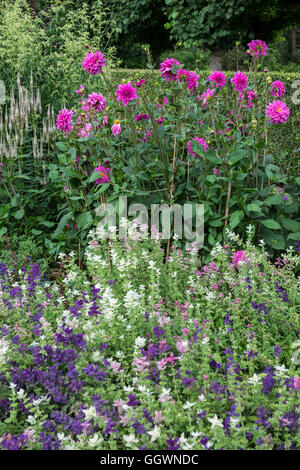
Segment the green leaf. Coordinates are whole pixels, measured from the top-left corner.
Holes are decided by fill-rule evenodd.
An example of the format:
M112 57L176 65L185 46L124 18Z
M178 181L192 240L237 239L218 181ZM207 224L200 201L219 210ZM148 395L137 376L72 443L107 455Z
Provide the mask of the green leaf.
M228 161L229 164L232 165L233 165L242 159L246 156L248 152L247 150L240 149L232 153Z
M287 238L293 240L300 241L300 232L295 232L297 233L290 233Z
M0 231L0 239L6 232L7 234L7 226L6 228L5 226L1 228Z
M229 220L230 228L233 229L239 224L244 217L244 212L241 210L237 210L231 214L229 218Z
M76 218L76 223L80 229L81 228L91 224L93 222L93 218L90 212L86 212L80 215Z
M288 230L292 232L296 232L300 231L300 222L293 220L285 218L280 220L282 226Z
M285 249L285 242L283 236L280 234L275 233L270 230L264 229L262 233L263 237L267 244L271 246L274 249L281 250Z
M212 150L207 150L204 154L204 158L211 162L212 163L216 164L220 164L221 162L220 158L217 157L215 152Z
M264 202L265 204L270 205L278 205L283 203L284 199L282 194L277 194L279 195L273 195L267 198Z
M265 220L262 220L261 223L266 227L270 229L278 230L282 229L281 228L280 224L273 219L269 219Z
M262 212L260 207L256 204L255 203L251 203L246 206L246 207L249 212L257 212L261 213Z
M14 215L15 218L19 220L22 219L25 213L24 209L22 208L23 209L19 209Z
M58 235L63 232L64 228L68 221L68 220L72 218L73 214L74 213L70 212L66 214L65 214L60 221L53 235L54 235L54 237Z

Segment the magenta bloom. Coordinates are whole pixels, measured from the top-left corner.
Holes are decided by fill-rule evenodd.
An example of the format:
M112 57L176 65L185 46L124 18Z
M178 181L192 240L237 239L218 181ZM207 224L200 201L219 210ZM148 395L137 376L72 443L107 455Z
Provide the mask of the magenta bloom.
M199 75L196 75L196 73L191 71L180 68L177 72L175 79L180 80L178 81L182 82L182 80L186 80L187 85L187 89L192 90L196 87L198 87L198 81Z
M102 68L104 67L106 63L106 59L100 51L96 51L95 53L93 52L89 52L82 63L83 69L93 75L99 74L102 72Z
M137 122L143 120L150 120L150 117L146 114L142 112L142 113L136 115L135 117L135 121Z
M86 103L88 107L89 108L93 107L95 112L99 111L102 112L106 107L106 100L104 96L100 93L101 94L97 94L96 92L94 92L89 95L86 101Z
M277 80L271 83L271 95L274 97L282 98L284 95L286 91L284 84L281 81Z
M226 77L224 73L220 71L214 71L208 78L211 83L214 82L215 86L221 88L225 86L226 82Z
M213 168L213 171L214 175L219 176L220 176L220 172L217 170L219 169Z
M211 90L209 87L205 92L203 92L201 96L199 95L196 97L200 100L202 100L202 106L205 107L206 107L207 101L215 94L215 90Z
M232 259L233 265L234 263L237 267L239 263L240 262L249 262L249 260L246 255L244 251L242 250L240 251L235 251L237 252L233 253Z
M237 71L239 72L236 72L231 80L234 86L234 89L239 92L242 92L247 88L248 84L248 78L246 74L241 72L242 71Z
M126 84L120 84L117 91L116 90L117 100L119 101L123 101L124 106L127 106L129 102L130 101L138 98L136 91L137 89L132 87L131 81L130 81Z
M90 133L90 132L92 129L92 124L88 123L83 127L83 128L79 130L78 135L78 137L89 137Z
M196 137L191 140L199 142L202 145L203 149L204 153L205 152L209 149L209 147L206 141L202 138L200 138L196 136ZM197 154L192 150L191 143L193 141L188 141L187 148L188 153L192 155L196 158L198 158L201 156Z
M63 109L59 111L57 118L56 124L57 128L63 131L67 135L72 131L73 127L72 122L73 116L73 112L67 109L68 108L63 108Z
M187 77L187 89L192 90L197 87L198 87L198 82L199 74L198 76L195 72L189 71Z
M295 389L300 389L300 377L295 377L294 380L294 385Z
M141 88L142 86L145 82L145 80L143 79L140 80L135 82L135 86L138 88Z
M260 40L252 40L248 45L249 48L247 52L252 56L255 55L257 58L260 54L261 55L267 56L266 50L267 52L268 48L265 42Z
M174 64L179 66L181 65L176 59L172 58L171 59L167 58L160 64L161 77L166 79L167 81L176 80L176 72L174 75L171 70Z
M269 103L266 109L265 113L267 117L268 117L270 122L274 124L283 123L289 118L290 111L286 104L283 102L279 100L273 100L275 101Z
M81 84L79 88L79 89L76 90L76 93L82 96L85 88L83 88L85 87Z
M98 171L99 173L100 178L95 181L97 183L95 184L109 183L110 181L109 175L110 171L110 169L103 166L98 166L98 167L94 169L94 171Z
M246 93L246 95L247 107L252 108L253 106L253 100L257 100L257 96L254 90L248 90Z
M119 120L115 120L113 126L112 125L111 130L113 134L113 136L117 136L116 135L121 133L121 127L120 122Z

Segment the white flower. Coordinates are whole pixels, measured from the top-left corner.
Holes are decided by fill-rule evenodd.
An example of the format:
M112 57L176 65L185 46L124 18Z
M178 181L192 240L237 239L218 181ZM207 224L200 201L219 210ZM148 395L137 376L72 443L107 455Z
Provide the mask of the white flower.
M92 418L96 418L97 416L97 412L95 407L93 406L87 409L83 410L83 413L85 414L85 418L87 422L88 421Z
M95 362L99 361L101 357L101 355L99 351L95 351L92 356L92 360Z
M132 433L133 434L125 435L123 437L124 442L125 440L125 444L128 448L129 447L133 444L138 443L138 440L136 439L134 434Z
M149 433L151 437L151 442L153 442L159 438L161 434L160 427L156 425L155 426L151 431L148 431L148 435Z
M28 421L30 425L34 425L36 422L36 417L32 415L29 415L27 419L27 421Z
M248 378L248 382L253 385L257 385L257 384L261 383L261 377L260 377L256 374L255 374L250 378Z
M193 407L194 406L196 402L191 403L188 401L183 405L183 409L189 409Z
M21 388L17 393L18 398L21 399L25 397L26 396L25 391Z
M134 387L128 386L124 386L123 389L124 391L130 393L134 391Z
M146 338L145 338L138 336L135 340L135 346L138 348L144 347L146 343Z
M222 421L218 418L216 414L215 414L213 418L211 418L207 417L208 421L211 423L211 427L212 429L218 426L221 427L223 427L223 425Z
M290 376L285 373L290 371L284 367L286 366L282 365L278 365L276 366L275 367L275 375L281 377L286 378L290 378L288 377Z
M94 434L89 440L88 443L91 447L95 447L101 444L103 440L103 438L98 436L98 434Z
M235 426L240 423L238 422L240 421L238 417L232 417L231 415L230 420L230 422L231 426Z

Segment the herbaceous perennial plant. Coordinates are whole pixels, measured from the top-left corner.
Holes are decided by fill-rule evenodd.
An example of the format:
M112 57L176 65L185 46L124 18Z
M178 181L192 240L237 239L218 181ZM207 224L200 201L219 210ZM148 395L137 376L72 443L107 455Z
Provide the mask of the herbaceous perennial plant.
M279 80L273 81L266 75L259 79L256 72L260 56L267 54L268 46L262 41L256 40L249 43L247 53L251 56L252 64L249 73L238 71L230 79L221 71L213 71L206 80L200 82L198 73L186 69L176 59L168 58L161 63L160 91L166 90L162 95L143 79L113 85L103 54L99 52L89 52L82 64L87 73L99 75L102 88L90 93L82 83L77 91L81 101L76 109L62 109L57 116L57 125L65 139L60 144L59 166L52 165L52 171L61 175L57 184L64 182L66 203L56 235L69 234L66 228L71 220L80 229L82 242L93 224L95 210L100 201L118 205L118 196L127 196L130 201L144 203L149 209L152 203L205 204L205 247L207 251L223 238L227 226L242 232L250 222L256 229L256 242L263 238L272 252L287 248L300 238L300 222L292 219L299 209L299 177L282 173L274 156L269 153L269 129L273 126L282 126L289 119L290 109L284 101L285 85ZM75 231L69 233L71 238L79 234Z
M253 228L248 229L248 240L244 245L238 236L227 229L227 245L216 244L208 264L201 265L194 249L184 254L174 242L165 265L159 238L151 241L143 239L143 227L135 223L128 227L130 239L103 241L101 231L90 232L86 255L87 273L77 267L73 253L59 255L64 271L61 282L46 282L36 263L16 274L0 263L0 312L2 326L0 330L0 448L9 450L26 449L155 449L179 450L232 449L295 449L299 444L299 331L299 281L293 272L299 265L299 254L291 249L272 264L262 242L259 249L252 244ZM110 270L106 255L107 243L110 249Z

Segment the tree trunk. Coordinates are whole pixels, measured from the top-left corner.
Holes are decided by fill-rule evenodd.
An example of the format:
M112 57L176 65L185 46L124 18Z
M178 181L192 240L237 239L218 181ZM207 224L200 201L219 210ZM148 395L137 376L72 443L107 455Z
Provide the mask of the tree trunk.
M32 9L34 12L35 13L37 13L37 0L30 0L30 5Z

